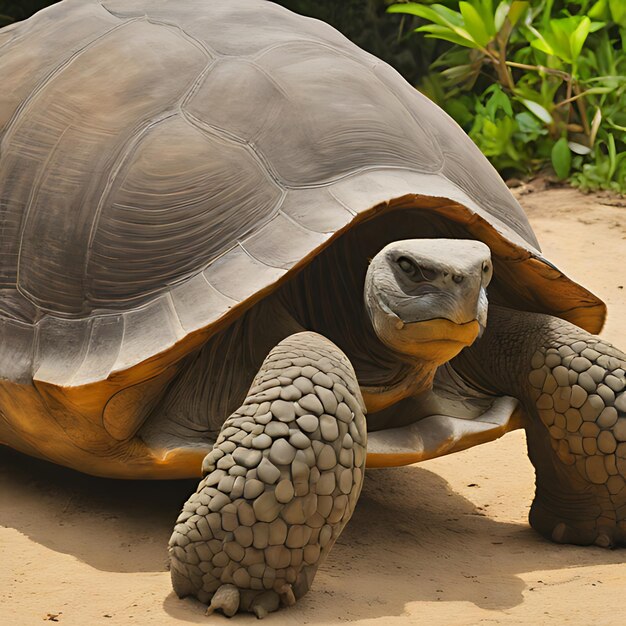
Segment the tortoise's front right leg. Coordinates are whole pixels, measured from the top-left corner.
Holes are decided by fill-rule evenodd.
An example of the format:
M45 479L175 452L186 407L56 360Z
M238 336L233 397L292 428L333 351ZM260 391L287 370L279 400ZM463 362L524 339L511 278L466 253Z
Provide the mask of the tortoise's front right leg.
M266 358L242 406L225 422L217 442L203 463L204 480L183 507L170 541L171 572L174 589L180 597L192 595L209 605L208 613L220 608L229 617L240 611L250 611L261 617L283 605L291 605L308 591L317 570L353 513L363 482L366 451L366 428L363 404L354 370L346 357L334 344L317 334L305 332L284 339Z

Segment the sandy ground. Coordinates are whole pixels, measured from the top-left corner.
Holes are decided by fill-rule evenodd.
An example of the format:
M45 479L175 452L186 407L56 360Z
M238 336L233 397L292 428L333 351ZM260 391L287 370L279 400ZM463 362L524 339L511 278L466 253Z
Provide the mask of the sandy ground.
M533 492L533 470L526 457L524 435L519 430L498 441L459 454L409 467L368 473L362 497L352 520L316 579L313 589L296 607L266 619L266 624L332 624L337 623L458 625L473 624L624 624L622 600L626 585L626 551L556 546L542 539L529 528L526 519ZM202 606L191 601L180 601L173 595L165 565L166 543L181 503L195 486L192 482L150 483L108 481L83 476L1 449L0 454L0 624L11 626L38 624L48 620L67 625L117 625L226 624L225 617L204 617ZM626 248L626 206L615 198L583 196L569 189L536 190L516 189L549 258L572 276L596 291L609 305L610 317L603 336L622 347L626 346L626 278L623 259ZM242 616L237 623L257 622L252 616Z

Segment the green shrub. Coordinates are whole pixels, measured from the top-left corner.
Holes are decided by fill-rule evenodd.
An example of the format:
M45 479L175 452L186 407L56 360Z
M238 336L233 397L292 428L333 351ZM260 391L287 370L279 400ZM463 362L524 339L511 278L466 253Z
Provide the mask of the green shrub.
M387 11L396 14L409 14L422 20L415 30L420 36L446 41L448 47L431 65L431 70L417 86L460 123L497 168L506 175L518 172L529 173L550 162L557 176L585 189L604 188L626 193L626 2L622 0L544 0L536 2L504 0L496 4L491 0L455 1L443 4L405 3L392 5Z

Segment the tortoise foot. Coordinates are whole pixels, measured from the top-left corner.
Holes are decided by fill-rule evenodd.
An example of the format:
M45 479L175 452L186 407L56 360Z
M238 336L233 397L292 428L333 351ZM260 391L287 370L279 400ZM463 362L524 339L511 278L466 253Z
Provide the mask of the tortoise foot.
M270 353L256 378L243 405L224 424L214 448L203 462L204 479L184 506L169 542L173 588L180 597L192 595L209 605L208 612L220 611L229 617L244 610L261 618L283 606L291 606L307 592L319 567L352 514L362 486L365 461L366 428L358 384L349 361L330 341L312 333L301 333L285 339Z
M616 507L614 502L609 499L597 499L593 501L582 495L578 501L571 494L564 506L561 499L552 500L549 506L542 504L540 499L536 498L532 506L529 518L531 526L547 538L556 543L579 545L595 545L603 548L610 549L626 544L626 522L618 521L616 515L622 507L626 507L626 501ZM561 511L554 511L557 506L561 506Z
M613 455L588 448L588 454L583 448L574 454L568 449L564 455L563 439L552 437L542 424L536 422L526 428L529 454L536 471L536 495L531 508L529 519L531 526L547 538L557 543L581 545L595 545L608 548L626 544L626 483L622 470L622 459Z

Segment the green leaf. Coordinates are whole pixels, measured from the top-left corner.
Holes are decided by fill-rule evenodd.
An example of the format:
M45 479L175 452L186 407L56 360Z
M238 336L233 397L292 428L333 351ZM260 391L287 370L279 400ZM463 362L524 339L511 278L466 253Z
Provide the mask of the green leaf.
M581 19L580 23L573 32L570 37L570 52L572 61L576 61L580 55L584 44L589 34L591 27L591 21L586 15Z
M457 123L463 127L465 127L472 122L474 118L474 114L465 103L458 99L453 99L446 103L446 111L450 116L454 118Z
M551 33L547 33L543 36L550 44L556 55L563 60L568 62L572 62L571 51L571 35L577 25L573 23L573 18L565 18L561 19L551 19L550 26Z
M495 13L494 18L494 22L495 29L498 33L504 24L505 20L509 13L511 8L510 3L506 0L502 0L498 6Z
M511 5L510 12L509 10L508 18L512 25L514 26L525 13L529 6L529 2L525 0L523 1L519 0L515 0Z
M609 179L613 178L617 164L616 158L617 154L614 135L610 132L608 135L608 143L609 169Z
M572 141L568 141L568 146L572 152L581 155L586 155L592 152L591 148L585 145Z
M451 42L462 46L481 50L482 48L479 44L471 39L468 33L468 37L463 37L452 31L446 27L435 24L431 24L414 29L417 32L424 32L429 33L426 37L439 39Z
M474 124L469 134L484 154L489 157L494 158L508 157L506 161L510 164L519 160L520 156L514 145L513 136L517 129L515 120L511 118L504 118L496 123L483 116L479 115L475 117Z
M495 25L494 19L493 0L473 0L471 3L477 12L487 32L494 36L498 30Z
M548 42L545 38L538 38L531 41L531 46L549 55L556 55L556 53L552 46Z
M611 16L613 21L621 27L626 27L626 3L622 0L609 0L609 5Z
M577 62L589 34L605 26L604 22L591 22L588 16L576 15L564 18L552 19L549 23L549 30L540 33L534 29L528 29L535 37L530 40L531 46L547 54L555 56L562 61L574 65L573 70L576 69Z
M513 111L509 97L507 95L502 89L499 84L494 84L486 90L483 95L492 94L486 103L486 112L490 120L495 121L497 112L501 109L508 117L513 117Z
M442 71L440 75L447 81L449 87L458 86L462 86L463 89L471 89L477 79L480 68L470 64L464 64L459 66L451 67Z
M486 47L496 33L489 33L487 31L486 26L478 12L469 2L461 1L459 4L459 8L464 19L465 28L472 38L475 41L483 47Z
M496 32L499 32L507 19L513 27L525 13L530 3L526 0L514 0L512 3L507 0L502 0L495 11L494 18L494 27Z
M451 29L454 26L460 26L464 23L460 14L440 5L434 5L430 7L415 3L407 3L405 4L398 4L392 5L387 8L387 13L401 13L414 15Z
M520 132L526 135L531 135L536 136L546 134L547 130L540 123L538 119L529 112L524 111L519 113L515 116Z
M587 15L591 18L605 20L609 18L608 4L607 0L599 0L587 11Z
M552 124L553 120L552 116L548 110L540 104L534 101L526 99L521 99L522 104L528 108L533 114L546 124Z
M462 16L460 13L440 4L433 4L432 7L433 10L441 19L454 26L463 26L464 24Z
M566 137L561 137L554 145L551 152L551 159L553 167L557 175L561 179L565 179L569 175L571 166L571 153Z
M467 47L478 49L483 49L484 45L477 40L466 30L463 16L442 5L437 4L428 7L413 3L392 5L386 10L391 13L406 13L419 16L433 23L414 30L418 32L425 32L430 33L429 37L446 40Z

